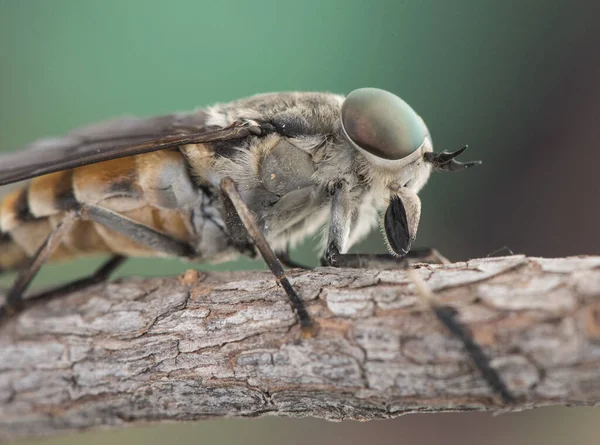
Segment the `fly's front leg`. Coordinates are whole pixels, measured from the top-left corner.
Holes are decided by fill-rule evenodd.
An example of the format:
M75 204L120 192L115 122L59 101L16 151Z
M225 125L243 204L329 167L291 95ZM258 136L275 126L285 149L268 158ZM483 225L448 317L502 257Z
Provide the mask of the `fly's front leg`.
M283 267L260 230L252 214L238 192L235 181L227 176L221 182L220 186L226 200L224 203L225 213L232 207L235 211L235 215L225 215L226 220L239 220L242 224L244 230L243 234L238 232L235 236L239 243L247 235L251 238L254 244L268 266L286 293L297 315L303 334L307 337L314 335L314 324L305 307L304 303L299 297L287 278ZM227 206L231 203L231 207Z
M335 267L351 267L356 268L363 267L358 258L349 258L345 252L345 247L349 237L352 218L352 212L351 199L347 189L347 185L343 182L339 182L333 185L329 228L327 245L325 254L321 261L322 264Z
M327 249L321 261L322 266L354 268L373 268L382 269L405 268L412 263L449 264L448 260L435 249L430 248L409 250L418 228L421 204L418 196L409 189L402 189L397 196L392 199L384 219L384 226L388 243L394 254L379 254L345 253L344 249L350 230L352 216L349 194L341 183L334 188L332 200L330 228Z
M421 263L434 264L450 264L450 261L442 255L437 249L431 248L423 248L421 249L411 249L405 256L401 257L387 253L365 254L367 253L347 253L343 254L332 252L328 252L321 260L321 265L326 266L354 268L393 269L403 269L413 264ZM328 263L326 257L330 258Z

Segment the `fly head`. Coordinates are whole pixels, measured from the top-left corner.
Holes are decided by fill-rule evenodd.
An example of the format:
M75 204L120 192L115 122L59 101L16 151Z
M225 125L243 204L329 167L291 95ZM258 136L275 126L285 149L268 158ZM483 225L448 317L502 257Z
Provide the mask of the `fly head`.
M419 149L429 138L429 132L423 121L407 103L397 96L384 90L373 88L363 88L351 92L346 98L342 106L341 113L342 126L346 135L352 144L376 164L390 165L390 161L397 161L405 158Z

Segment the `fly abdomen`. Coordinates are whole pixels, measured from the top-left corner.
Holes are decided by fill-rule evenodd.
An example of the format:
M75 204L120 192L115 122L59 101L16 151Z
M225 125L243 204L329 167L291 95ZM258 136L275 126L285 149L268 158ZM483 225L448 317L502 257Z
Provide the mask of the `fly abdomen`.
M108 161L36 177L24 186L9 193L0 200L0 269L13 270L23 267L26 259L32 256L61 221L67 211L76 210L85 205L99 206L113 211L125 217L185 242L193 243L196 236L192 223L190 206L197 198L197 193L187 173L187 164L182 155L175 151L164 151ZM101 224L87 220L78 220L50 259L55 260L112 252L128 256L153 256L162 254Z
M61 212L76 209L79 205L74 195L72 182L74 170L66 170L34 178L30 183L27 189L27 200L30 211L34 217L39 218L60 214Z
M17 270L25 266L29 257L25 251L14 241L9 233L0 233L0 274L6 271Z
M0 242L0 266L8 270L21 269L26 263L26 259L33 256L49 235L60 222L66 211L77 208L80 204L73 198L72 179L73 171L69 170L35 178L28 184L7 194L0 202L0 236L6 241ZM53 254L51 260L67 259L85 254L103 253L110 251L98 234L90 221L78 221Z

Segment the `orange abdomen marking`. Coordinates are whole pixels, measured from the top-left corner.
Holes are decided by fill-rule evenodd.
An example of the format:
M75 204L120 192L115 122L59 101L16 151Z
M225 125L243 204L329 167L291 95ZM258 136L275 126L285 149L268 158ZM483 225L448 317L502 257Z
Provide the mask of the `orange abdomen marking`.
M65 212L86 204L105 207L133 220L184 241L193 242L195 235L188 204L196 199L196 191L187 174L187 165L183 156L177 151L164 151L108 161L33 178L30 183L5 195L0 202L0 269L17 269L23 266L25 259L33 255L60 221ZM53 260L112 252L132 256L156 256L162 254L95 222L83 220L77 222L53 256Z

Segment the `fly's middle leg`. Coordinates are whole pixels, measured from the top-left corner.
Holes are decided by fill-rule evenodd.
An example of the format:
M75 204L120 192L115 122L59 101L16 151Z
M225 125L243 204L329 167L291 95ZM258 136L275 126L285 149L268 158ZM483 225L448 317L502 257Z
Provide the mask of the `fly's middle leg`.
M240 221L247 234L252 240L257 249L283 289L286 293L296 313L303 333L307 338L314 334L315 327L313 321L307 311L306 307L289 281L286 275L282 265L277 256L273 251L258 226L252 214L238 192L236 184L233 179L226 177L221 182L220 186L224 196L227 201L223 204L231 204L231 206L224 205L225 211L229 212L232 206L236 215L225 215L227 221ZM236 236L239 238L239 232Z

